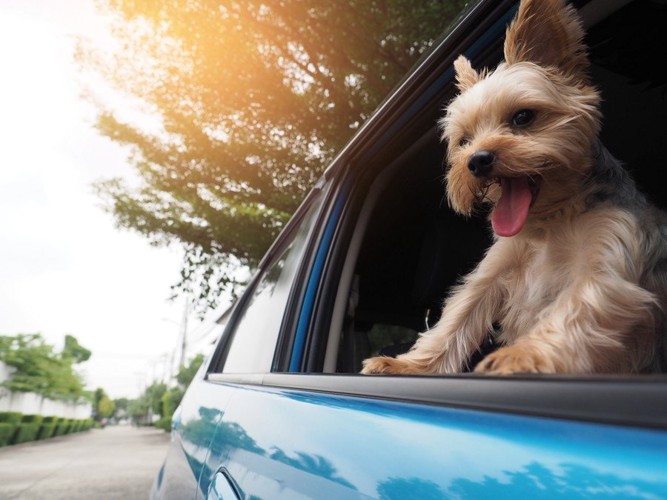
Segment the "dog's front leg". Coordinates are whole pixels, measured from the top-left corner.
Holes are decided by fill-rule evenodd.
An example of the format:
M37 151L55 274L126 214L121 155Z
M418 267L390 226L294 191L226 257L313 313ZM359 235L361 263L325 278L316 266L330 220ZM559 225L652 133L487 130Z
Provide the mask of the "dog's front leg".
M515 373L607 373L639 372L646 369L652 361L656 343L656 326L660 312L657 297L638 284L643 271L641 264L641 239L628 221L628 230L614 234L614 221L630 219L626 214L625 219L621 216L584 227L589 238L587 244L588 256L572 269L572 280L540 314L525 319L526 330L515 337L511 343L484 358L476 367L475 372L497 375L507 375ZM574 254L584 254L583 249Z
M422 333L410 351L395 358L382 356L367 359L363 363L363 374L432 374L461 372L470 355L479 347L490 330L502 300L502 295L497 276L498 266L489 265L487 257L474 272L470 274L462 285L458 286L446 302L440 321L429 331Z
M545 311L530 330L510 344L485 357L476 367L475 372L496 375L508 375L518 373L606 373L639 372L645 370L653 358L655 341L656 299L652 294L634 283L616 276L606 276L582 280L563 292L549 309Z

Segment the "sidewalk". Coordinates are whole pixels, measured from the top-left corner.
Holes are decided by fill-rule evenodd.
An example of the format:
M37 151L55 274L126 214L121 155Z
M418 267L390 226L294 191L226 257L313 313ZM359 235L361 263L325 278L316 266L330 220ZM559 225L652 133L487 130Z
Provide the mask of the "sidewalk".
M86 499L146 499L153 481L166 455L170 435L160 429L125 426L113 426L47 440L0 448L0 500L27 499L71 500Z

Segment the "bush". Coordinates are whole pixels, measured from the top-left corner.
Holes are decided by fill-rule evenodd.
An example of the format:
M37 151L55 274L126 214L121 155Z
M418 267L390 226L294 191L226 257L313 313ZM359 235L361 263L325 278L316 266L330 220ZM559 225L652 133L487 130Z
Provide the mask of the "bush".
M171 432L172 421L171 417L163 417L161 418L154 423L155 427L162 429L168 432Z
M31 414L22 416L20 425L16 433L13 438L13 443L18 444L33 441L38 439L38 435L41 429L41 424L44 416L36 415Z
M56 423L53 422L49 423L45 423L43 421L37 435L37 440L42 440L47 439L53 437L56 427Z
M21 421L23 414L19 412L0 412L0 423L5 422L3 423L8 423L18 425Z
M7 444L11 444L18 430L21 421L22 413L18 412L0 412L0 423L4 423L10 425L9 436L7 439Z
M66 434L70 434L74 432L75 426L75 420L73 419L68 419L67 421L68 425L66 430Z
M69 420L62 418L61 417L58 421L54 434L54 436L60 436L64 435L67 431L69 426Z
M39 440L60 436L65 434L69 425L69 420L62 417L50 416L43 417L40 429L37 438Z
M7 445L10 441L14 433L15 425L5 422L0 422L0 447Z
M40 415L23 415L22 419L21 420L22 423L31 423L40 425L42 422L44 417Z
M14 435L12 440L12 444L19 444L29 442L35 440L40 427L40 424L22 422L19 426L18 429Z

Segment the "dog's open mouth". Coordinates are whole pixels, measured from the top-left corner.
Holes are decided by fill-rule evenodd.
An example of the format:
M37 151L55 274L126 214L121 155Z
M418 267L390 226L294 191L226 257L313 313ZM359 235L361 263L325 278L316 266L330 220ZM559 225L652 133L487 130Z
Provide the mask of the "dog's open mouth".
M535 200L539 192L541 179L525 176L524 177L500 178L499 181L502 191L501 196L496 204L491 217L492 226L495 233L500 236L509 237L516 235L523 229L528 216L528 212Z

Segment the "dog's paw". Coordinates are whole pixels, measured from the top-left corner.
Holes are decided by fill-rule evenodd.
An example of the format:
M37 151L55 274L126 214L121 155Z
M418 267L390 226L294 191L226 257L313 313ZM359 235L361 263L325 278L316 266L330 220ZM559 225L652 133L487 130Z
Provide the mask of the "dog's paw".
M524 347L514 345L501 348L485 357L475 368L475 373L494 375L509 375L523 373L556 373L556 368L551 360L540 355L534 351Z
M362 362L363 367L361 371L362 374L410 374L419 373L409 361L383 356L368 358Z

